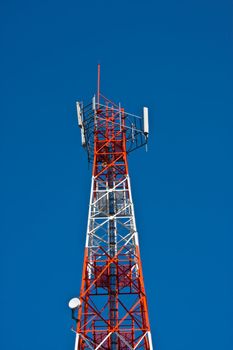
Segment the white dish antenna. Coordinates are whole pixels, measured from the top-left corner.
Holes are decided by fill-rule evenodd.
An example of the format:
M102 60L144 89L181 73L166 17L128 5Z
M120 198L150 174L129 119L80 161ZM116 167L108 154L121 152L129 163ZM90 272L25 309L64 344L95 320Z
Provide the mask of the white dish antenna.
M148 109L147 107L143 107L143 129L145 136L148 136L149 132L149 124L148 113Z
M82 127L82 113L81 106L80 102L76 102L76 106L77 112L78 123L79 127Z
M79 308L81 306L81 302L79 298L75 297L76 298L73 298L70 300L68 305L70 309L74 310L75 309Z

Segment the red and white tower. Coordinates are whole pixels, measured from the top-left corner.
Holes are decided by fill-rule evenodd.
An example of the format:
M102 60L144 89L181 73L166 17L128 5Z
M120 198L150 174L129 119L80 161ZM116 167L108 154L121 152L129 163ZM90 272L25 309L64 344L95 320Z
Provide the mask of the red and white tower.
M98 81L97 96L87 105L77 102L78 123L81 130L82 145L87 151L89 161L93 163L93 167L88 220L80 296L71 300L69 304L76 323L76 332L75 350L118 350L153 349L150 328L146 295L144 284L137 231L128 170L127 153L147 144L148 134L148 109L144 107L142 117L127 113L121 106L114 103L100 93L100 66L98 66Z

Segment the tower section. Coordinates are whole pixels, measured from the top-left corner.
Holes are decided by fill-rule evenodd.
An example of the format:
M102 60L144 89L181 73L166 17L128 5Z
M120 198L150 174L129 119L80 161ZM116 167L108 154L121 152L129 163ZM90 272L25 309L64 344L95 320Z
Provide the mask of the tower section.
M88 218L81 287L79 297L71 300L70 305L76 324L76 333L75 350L105 350L152 349L152 344L146 295L144 284L137 231L128 169L127 154L137 148L147 144L148 132L148 109L144 107L144 112L142 117L127 113L122 107L109 100L100 93L98 84L97 98L94 96L90 104L77 103L78 122L81 129L82 146L86 149L89 160L92 164L92 177Z

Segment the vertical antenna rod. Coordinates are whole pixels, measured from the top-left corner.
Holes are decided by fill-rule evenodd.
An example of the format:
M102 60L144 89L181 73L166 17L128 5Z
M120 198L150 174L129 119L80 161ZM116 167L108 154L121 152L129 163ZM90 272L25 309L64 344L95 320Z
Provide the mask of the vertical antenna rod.
M99 109L100 95L100 64L98 64L98 71L97 86L97 101L98 107Z

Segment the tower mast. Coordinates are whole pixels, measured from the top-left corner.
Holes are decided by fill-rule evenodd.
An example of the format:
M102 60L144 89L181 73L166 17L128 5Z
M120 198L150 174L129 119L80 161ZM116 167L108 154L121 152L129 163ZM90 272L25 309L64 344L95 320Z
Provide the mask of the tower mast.
M114 103L100 93L100 65L98 65L97 98L93 97L92 102L86 105L77 101L78 123L81 129L82 146L86 149L89 161L93 164L92 178L86 240L81 286L79 298L72 299L69 304L72 310L73 317L76 321L76 335L75 350L117 350L138 349L153 350L145 289L144 284L137 231L128 170L127 154L132 151L147 144L148 136L148 109L144 107L143 118L126 112L121 106Z

